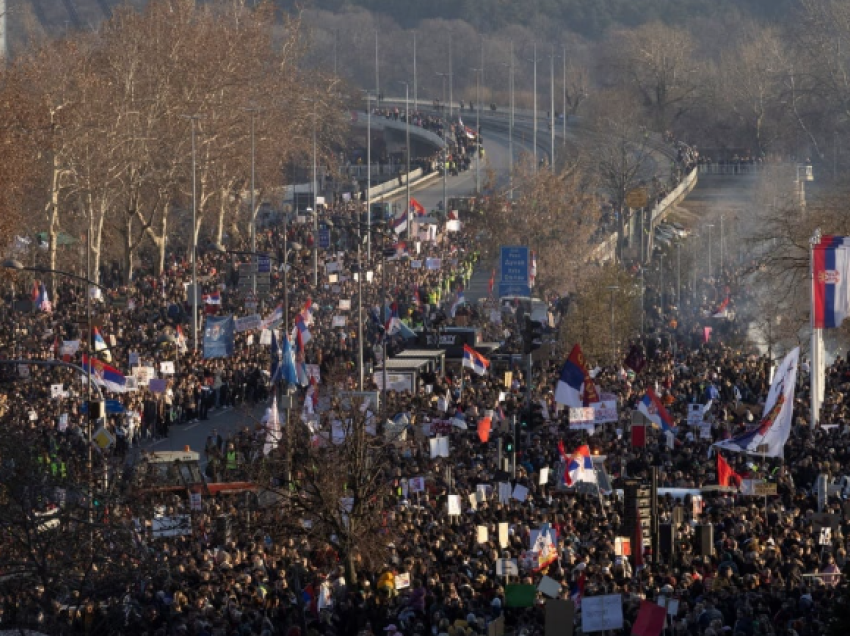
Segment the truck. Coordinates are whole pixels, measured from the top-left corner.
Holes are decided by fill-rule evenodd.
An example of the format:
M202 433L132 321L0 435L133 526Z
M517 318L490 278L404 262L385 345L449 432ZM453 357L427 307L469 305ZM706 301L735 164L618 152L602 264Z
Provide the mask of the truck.
M144 454L139 462L134 468L131 484L132 493L143 496L156 496L170 493L188 497L191 492L207 496L233 494L249 492L258 493L257 485L248 481L239 481L210 483L205 479L200 460L200 454L187 447L180 451L157 451Z

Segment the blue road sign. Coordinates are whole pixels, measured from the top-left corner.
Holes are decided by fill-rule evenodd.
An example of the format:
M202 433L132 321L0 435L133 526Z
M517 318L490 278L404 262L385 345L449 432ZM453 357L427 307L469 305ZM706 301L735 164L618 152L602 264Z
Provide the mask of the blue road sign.
M509 295L530 295L529 279L530 267L530 254L528 246L502 246L500 262L500 296Z
M330 231L328 228L318 229L318 244L319 248L324 249L330 249Z

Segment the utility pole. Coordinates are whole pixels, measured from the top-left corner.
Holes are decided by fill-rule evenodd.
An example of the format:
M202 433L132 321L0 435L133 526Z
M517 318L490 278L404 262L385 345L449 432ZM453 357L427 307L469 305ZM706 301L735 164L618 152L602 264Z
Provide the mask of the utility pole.
M475 142L476 162L476 194L480 194L481 190L480 169L480 111L481 107L480 92L480 81L483 68L472 68L471 70L476 73L476 138Z
M538 167L537 137L538 129L537 76L537 46L535 41L534 47L533 66L533 149L534 169L535 175Z
M563 93L563 145L566 146L567 140L567 68L566 47L562 45L563 67L563 83L562 87Z
M375 34L375 73L376 95L376 99L379 106L381 97L380 88L379 57L379 33L376 29Z
M413 35L413 100L414 112L418 112L418 102L417 79L417 40L416 33L414 30Z
M550 130L550 169L553 173L555 170L555 123L554 112L555 96L554 73L554 61L555 57L553 48L552 54L550 56L550 120L549 124Z

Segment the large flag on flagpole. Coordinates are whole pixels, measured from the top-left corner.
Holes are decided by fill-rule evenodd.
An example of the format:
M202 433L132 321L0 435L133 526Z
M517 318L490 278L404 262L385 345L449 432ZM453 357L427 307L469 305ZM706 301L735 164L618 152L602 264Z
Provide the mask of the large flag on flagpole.
M661 428L664 432L675 429L675 422L658 397L655 393L652 388L648 388L642 399L638 403L638 410L652 422L655 426Z
M790 434L793 411L793 401L800 350L798 346L786 356L776 373L765 403L762 418L756 428L731 438L714 444L715 447L735 452L740 452L768 457L782 457L785 444Z
M91 358L84 354L82 357L82 366L85 371L91 374L93 382L111 391L118 393L122 393L127 392L125 376L117 369L97 359Z
M580 347L577 343L569 355L561 370L555 393L555 401L560 404L572 407L578 408L583 406L582 395L582 388L588 375L584 357Z
M812 308L813 314L812 327L816 329L837 328L850 313L850 237L822 236L820 242L812 247Z
M486 373L490 363L484 356L467 345L464 345L463 352L462 366L473 370L477 375L483 375Z
M277 447L281 438L281 429L277 403L277 397L275 396L272 403L265 426L266 430L266 435L263 450L263 455L266 456Z

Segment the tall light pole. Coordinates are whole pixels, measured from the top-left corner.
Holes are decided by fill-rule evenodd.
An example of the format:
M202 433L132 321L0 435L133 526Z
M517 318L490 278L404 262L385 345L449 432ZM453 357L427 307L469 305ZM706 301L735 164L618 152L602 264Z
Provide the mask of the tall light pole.
M192 170L192 249L191 253L192 273L192 318L193 352L197 352L198 348L198 307L197 264L197 200L196 155L196 124L200 116L195 114L193 115L180 115L183 118L191 120L191 148Z
M664 315L664 271L663 267L664 261L664 255L665 254L661 253L659 263L659 295L660 297L662 320Z
M712 228L715 226L712 224L707 224L708 232L708 276L711 280L713 278L712 259Z
M372 212L371 207L371 93L367 88L364 92L366 93L367 109L367 192L366 196L367 210L367 224L371 227L371 216ZM367 259L371 261L371 234L367 234Z
M476 161L476 194L480 194L481 190L480 167L480 111L481 107L480 92L480 85L481 73L483 73L483 68L474 68L470 69L476 74L476 137L475 143Z
M417 79L417 40L416 33L414 30L413 35L413 96L414 112L418 112L418 102Z
M446 80L451 77L451 72L447 73L440 72L436 72L436 75L440 76L442 80L442 99L443 109L445 109L446 103ZM450 119L450 115L447 119L447 124Z
M720 219L720 278L723 274L724 264L724 215L721 214Z
M611 345L612 365L614 365L616 361L615 339L614 330L614 319L615 315L614 310L614 293L619 290L619 286L615 285L612 285L607 287L610 293L610 331Z
M449 121L451 121L453 117L453 48L451 36L451 32L449 32Z
M681 307L681 260L680 255L681 241L676 241L677 263L677 293L676 297L677 303L677 307Z
M407 236L408 240L412 240L411 194L410 189L410 156L411 152L410 143L410 121L409 98L409 84L404 81L400 81L405 87L405 108L406 130L406 193L407 205L406 209L407 227Z
M562 47L563 65L563 83L562 87L563 95L563 145L566 146L567 140L567 65L566 48L564 44Z
M502 65L508 67L509 71L509 96L510 104L509 127L509 198L513 200L513 140L514 118L514 64L513 41L510 42L510 63L502 63Z
M551 171L555 172L555 120L554 115L555 95L554 72L554 59L557 57L554 53L554 48L550 56L550 119L549 123L550 133L550 167Z
M379 33L376 29L375 34L375 75L376 95L376 99L379 106L380 104L380 83L379 60Z
M538 127L537 80L537 46L535 41L533 52L533 120L533 148L534 172L536 173L538 166L537 141Z
M255 185L255 119L258 108L254 107L250 107L242 109L246 112L250 113L251 121L251 127L250 131L251 141L251 192L250 196L251 214L251 251L256 252L256 213L255 194L256 190ZM257 265L255 260L252 270L252 291L255 295L257 290L256 284L257 280Z
M316 98L305 97L301 99L306 102L311 102L313 106L312 115L313 124L312 131L312 173L311 190L313 201L313 234L314 238L313 245L313 283L316 288L318 285L318 206L317 199L318 195L317 172L317 129Z

